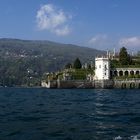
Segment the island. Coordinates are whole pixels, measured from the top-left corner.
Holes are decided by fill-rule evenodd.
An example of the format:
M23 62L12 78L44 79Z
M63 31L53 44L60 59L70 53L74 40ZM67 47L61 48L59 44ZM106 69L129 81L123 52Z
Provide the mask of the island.
M45 73L44 77L41 83L41 86L47 88L129 88L131 89L136 88L140 88L140 61L139 57L134 57L129 54L128 53L126 48L124 47L123 46L118 54L114 51L113 53L108 51L106 55L99 56L95 57L94 63L89 64L85 63L83 66L78 58L73 62L73 64L68 63L63 70L53 73L55 72L49 73Z

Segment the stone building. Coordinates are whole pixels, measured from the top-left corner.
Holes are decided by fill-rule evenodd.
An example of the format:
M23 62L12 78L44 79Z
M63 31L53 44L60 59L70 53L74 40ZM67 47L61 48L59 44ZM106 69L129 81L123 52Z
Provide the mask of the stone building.
M95 60L95 75L94 79L97 80L108 80L112 78L110 77L123 76L131 76L135 75L140 76L140 68L132 68L128 67L124 68L115 68L111 69L110 66L110 61L109 57L96 57Z
M140 75L140 68L113 68L115 69L111 69L111 75L114 76L125 76L136 75Z
M109 80L110 78L110 61L108 57L96 57L95 60L95 75L94 79L97 80Z

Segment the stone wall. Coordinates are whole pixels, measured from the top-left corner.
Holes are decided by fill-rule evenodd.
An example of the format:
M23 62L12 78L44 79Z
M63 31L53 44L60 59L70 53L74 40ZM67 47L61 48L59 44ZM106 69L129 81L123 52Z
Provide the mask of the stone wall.
M94 86L94 88L104 88L108 89L109 88L113 88L114 86L114 81L112 80L95 80L94 82L93 80Z
M133 79L131 80L114 80L114 88L130 88L128 89L136 88L140 88L140 80L138 79Z
M47 85L46 88L64 88L68 89L75 88L107 88L105 89L114 88L126 88L130 89L135 88L140 88L140 79L123 80L118 80L114 79L116 80L96 80L92 81L82 80L64 80L50 81L46 84L50 86L48 87Z
M91 81L81 80L69 80L65 81L61 80L62 81L58 80L57 83L57 88L94 88Z

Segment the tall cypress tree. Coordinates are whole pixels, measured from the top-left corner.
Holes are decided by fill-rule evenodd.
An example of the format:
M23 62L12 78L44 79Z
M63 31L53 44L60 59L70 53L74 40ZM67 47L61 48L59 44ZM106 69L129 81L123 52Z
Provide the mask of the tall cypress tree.
M119 57L119 61L121 65L127 65L132 63L131 56L127 53L127 49L124 47L123 46L120 50Z
M82 65L79 59L80 58L76 58L76 61L75 59L73 67L76 69L81 69Z

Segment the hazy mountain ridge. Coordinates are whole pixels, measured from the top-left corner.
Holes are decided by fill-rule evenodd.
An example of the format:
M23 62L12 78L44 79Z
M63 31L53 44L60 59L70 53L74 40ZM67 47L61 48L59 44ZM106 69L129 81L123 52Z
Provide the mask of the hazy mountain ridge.
M105 52L83 47L81 47L74 45L57 43L49 41L35 41L29 40L9 39L0 39L0 86L22 86L20 85L27 86L36 86L40 85L40 82L42 75L46 72L62 70L67 63L72 63L78 56L82 63L86 62L90 62L91 60L95 61L94 60L95 55L103 54Z
M81 47L76 45L69 44L65 44L57 43L49 41L40 41L34 40L36 41L30 40L11 39L0 39L0 56L2 57L21 58L40 58L48 60L48 62L52 61L51 62L50 66L54 63L57 64L57 62L60 66L60 62L62 63L61 66L65 65L68 62L72 62L78 56L83 63L87 61L88 62L95 59L93 58L97 55L102 54L105 52L85 47ZM54 69L51 67L48 67L48 70L52 70ZM55 71L57 69L55 68L54 68Z

